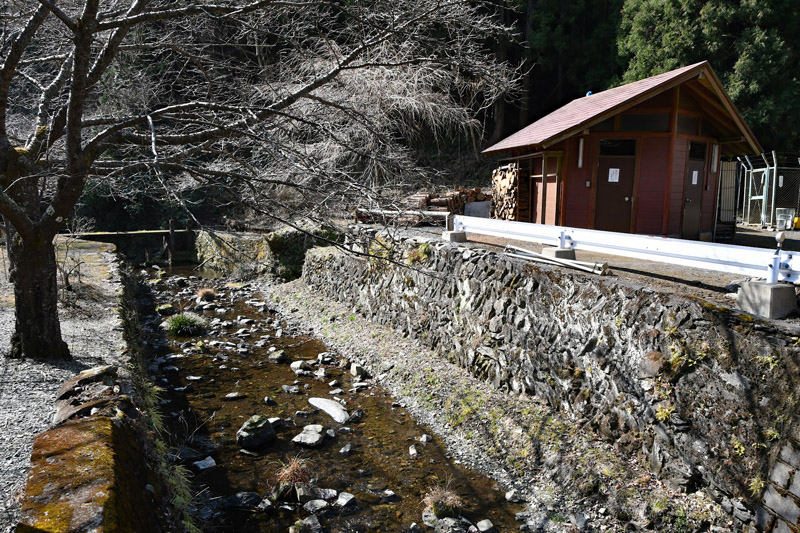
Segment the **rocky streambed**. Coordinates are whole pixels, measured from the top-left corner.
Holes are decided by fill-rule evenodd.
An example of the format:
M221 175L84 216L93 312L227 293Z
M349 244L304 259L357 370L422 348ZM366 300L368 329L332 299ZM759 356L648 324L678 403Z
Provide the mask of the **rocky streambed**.
M147 320L153 331L165 331L154 347L148 370L161 391L164 432L169 437L173 459L192 471L197 522L204 531L268 532L277 531L422 531L507 531L520 529L514 515L523 509L490 479L466 468L450 457L443 444L430 430L415 423L401 403L395 401L362 367L327 349L319 340L305 336L287 326L251 286L197 276L194 271L164 272L150 269L141 272L142 282L152 289L152 313ZM384 360L377 372L390 372L393 362ZM447 507L461 508L460 512L447 513Z

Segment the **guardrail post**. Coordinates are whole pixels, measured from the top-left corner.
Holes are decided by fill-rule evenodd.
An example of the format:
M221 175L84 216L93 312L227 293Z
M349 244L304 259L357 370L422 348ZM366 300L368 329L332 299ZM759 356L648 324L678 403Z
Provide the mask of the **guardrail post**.
M779 282L778 281L780 265L780 255L776 253L773 257L771 265L768 266L768 273L766 277L768 283L774 284Z
M451 214L446 217L446 228L443 234L443 240L451 242L466 242L466 233L462 230L456 228L460 228L461 224L458 224L454 216Z

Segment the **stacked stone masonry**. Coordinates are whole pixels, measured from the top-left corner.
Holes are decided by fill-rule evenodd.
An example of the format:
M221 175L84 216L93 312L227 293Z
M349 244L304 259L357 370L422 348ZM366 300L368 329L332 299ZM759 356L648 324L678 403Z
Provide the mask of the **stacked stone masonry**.
M306 283L378 323L391 325L399 332L421 340L498 389L539 396L571 416L588 420L597 433L620 449L637 457L674 489L686 491L705 490L721 503L743 530L786 531L797 527L800 514L800 371L800 332L693 299L665 294L613 278L579 274L542 266L531 266L493 252L446 243L418 244L395 245L392 258L411 267L405 268L379 258L365 259L327 247L308 251L303 275Z

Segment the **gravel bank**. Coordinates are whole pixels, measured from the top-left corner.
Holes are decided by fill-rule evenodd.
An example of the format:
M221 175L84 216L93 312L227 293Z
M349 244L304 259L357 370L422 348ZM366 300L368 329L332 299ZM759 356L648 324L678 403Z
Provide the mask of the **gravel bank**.
M6 358L14 325L13 290L7 278L8 263L4 247L0 250L0 533L11 533L15 529L27 474L34 436L50 427L56 393L64 381L84 369L104 364L123 365L124 342L122 336L122 327L117 308L117 301L121 288L113 246L101 243L76 242L71 245L72 253L82 261L80 283L73 277L74 291L67 296L69 304L59 306L63 339L67 342L74 360L69 362L45 363L37 361L15 360Z

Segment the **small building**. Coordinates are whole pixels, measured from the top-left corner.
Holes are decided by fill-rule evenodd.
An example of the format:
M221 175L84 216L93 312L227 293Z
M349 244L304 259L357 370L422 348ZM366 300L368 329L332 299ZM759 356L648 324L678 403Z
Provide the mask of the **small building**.
M722 155L735 156L762 152L762 148L728 96L707 61L685 67L577 99L488 148L482 153L503 156L493 181L495 208L492 216L520 221L632 233L678 236L690 239L710 239L717 221L717 205Z

